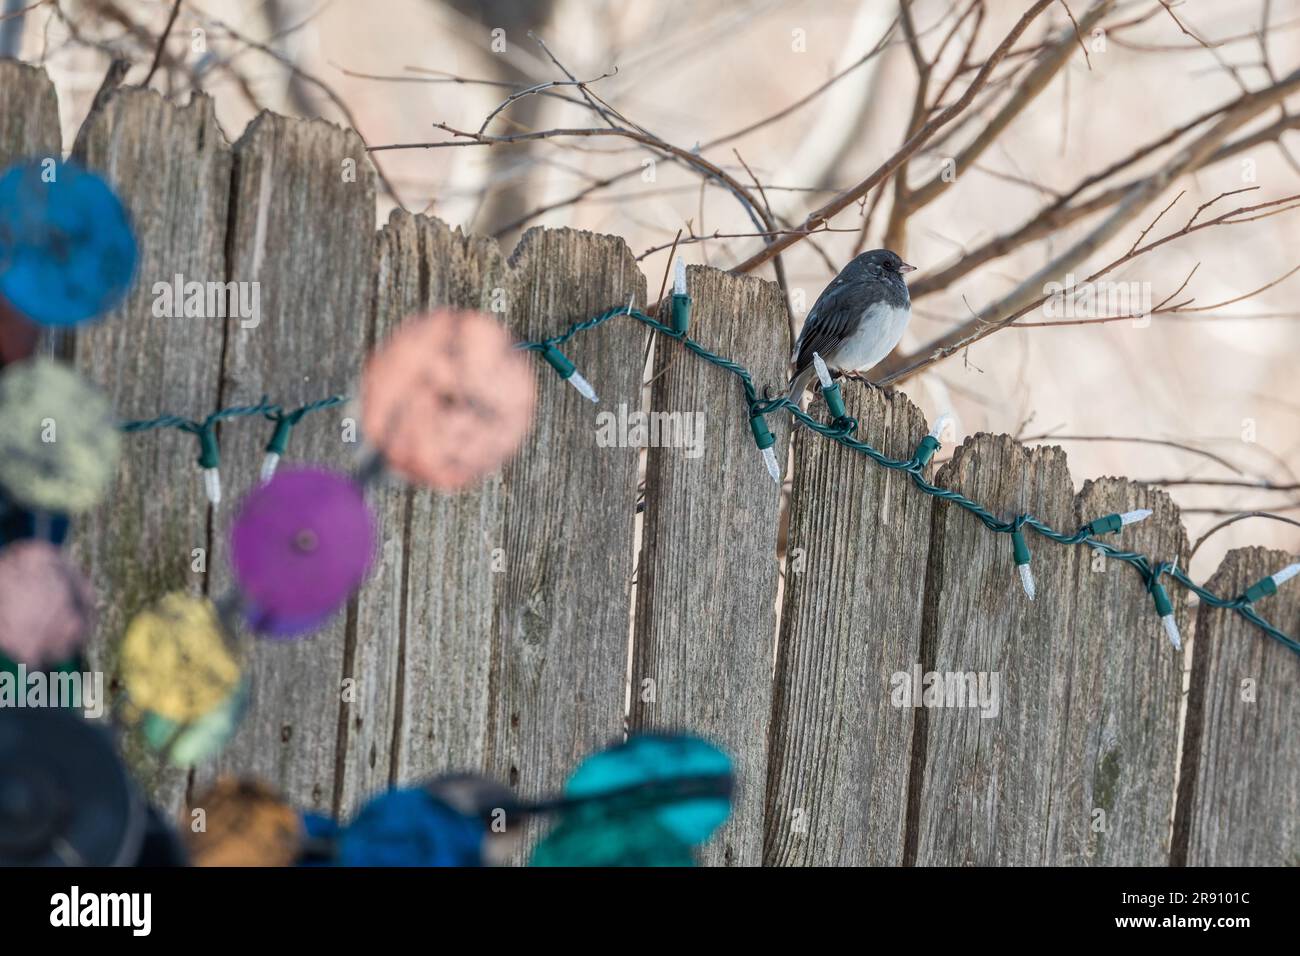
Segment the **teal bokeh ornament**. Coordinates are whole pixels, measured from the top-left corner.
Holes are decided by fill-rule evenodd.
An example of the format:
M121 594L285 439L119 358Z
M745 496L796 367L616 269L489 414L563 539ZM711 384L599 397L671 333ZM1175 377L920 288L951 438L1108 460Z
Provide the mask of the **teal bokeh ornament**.
M688 735L650 734L634 737L585 759L572 774L561 798L537 806L558 812L560 819L534 852L530 863L536 866L688 866L694 863L692 848L703 842L729 817L733 779L730 758L709 742Z
M187 723L172 720L151 711L143 711L139 723L142 738L149 747L177 767L191 767L218 753L233 736L247 707L249 686L245 680L226 700L211 711Z
M705 740L686 735L641 735L589 757L580 764L566 784L565 795L568 800L601 798L606 813L649 814L666 829L687 845L700 844L729 817L732 782L731 760L725 753Z

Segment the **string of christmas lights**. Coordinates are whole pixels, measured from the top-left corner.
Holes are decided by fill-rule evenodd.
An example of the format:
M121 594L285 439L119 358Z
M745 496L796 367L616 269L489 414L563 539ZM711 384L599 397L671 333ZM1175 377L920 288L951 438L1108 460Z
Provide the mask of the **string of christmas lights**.
M149 419L123 422L117 427L126 434L171 428L196 436L200 450L197 462L202 472L206 496L212 505L217 506L221 501L220 456L215 427L221 422L236 418L260 416L274 423L274 430L266 447L260 477L263 482L269 481L274 475L281 459L285 453L292 430L305 416L315 411L337 406L347 401L345 396L334 395L309 403L291 411L285 411L282 406L268 402L265 396L258 404L223 408L198 421L168 414Z
M781 477L774 450L775 440L765 418L781 410L812 431L864 455L882 467L906 473L923 493L963 508L993 532L1011 536L1012 559L1027 597L1032 601L1037 591L1030 565L1031 557L1024 533L1025 527L1048 539L1064 545L1084 545L1133 567L1141 576L1168 639L1177 650L1182 644L1170 599L1161 579L1168 576L1212 607L1230 609L1299 655L1300 643L1264 619L1253 609L1256 602L1277 592L1277 587L1300 573L1300 563L1291 564L1256 583L1236 597L1223 598L1195 582L1174 563L1152 561L1144 555L1120 548L1100 539L1104 535L1113 534L1151 515L1150 509L1101 516L1071 533L1060 532L1029 513L1019 513L1008 522L959 492L933 485L924 478L924 470L940 445L940 437L948 416L942 416L909 459L894 459L854 436L858 422L847 415L838 383L833 381L819 355L814 359L831 419L828 423L812 417L787 396L760 396L747 367L713 352L688 336L691 300L687 292L684 267L679 259L675 271L674 289L668 307L671 325L629 307L617 307L573 324L557 335L517 347L540 353L561 377L594 402L594 390L559 348L580 333L596 328L616 317L624 315L677 342L689 352L734 375L741 384L753 439L771 476L779 485Z

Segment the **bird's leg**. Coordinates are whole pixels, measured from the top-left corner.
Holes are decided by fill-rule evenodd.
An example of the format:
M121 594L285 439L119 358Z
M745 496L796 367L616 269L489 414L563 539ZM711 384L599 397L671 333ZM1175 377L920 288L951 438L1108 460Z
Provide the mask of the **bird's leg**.
M876 384L868 379L864 372L857 371L843 373L845 377L861 383L867 387L872 389L883 390L884 386Z

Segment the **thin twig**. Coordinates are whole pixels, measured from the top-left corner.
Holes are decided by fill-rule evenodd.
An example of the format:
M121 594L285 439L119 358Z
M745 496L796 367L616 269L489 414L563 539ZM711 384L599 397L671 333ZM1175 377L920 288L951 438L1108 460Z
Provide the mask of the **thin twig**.
M165 45L178 15L182 0L175 0L168 19L162 33L159 38L154 58L148 72L142 81L141 86L147 87L160 64L163 57Z

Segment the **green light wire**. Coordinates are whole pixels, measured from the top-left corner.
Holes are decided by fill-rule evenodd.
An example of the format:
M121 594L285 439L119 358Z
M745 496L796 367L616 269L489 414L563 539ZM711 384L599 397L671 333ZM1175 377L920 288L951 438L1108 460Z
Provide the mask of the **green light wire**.
M1162 562L1152 565L1146 556L1113 546L1093 536L1086 525L1072 533L1059 532L1027 512L1007 522L960 493L931 484L922 476L926 462L915 455L909 459L893 459L866 443L851 436L857 425L856 419L846 417L829 424L812 418L787 396L759 397L748 369L738 363L712 352L685 334L642 312L619 306L572 325L562 333L536 342L520 343L519 349L541 352L561 346L579 333L593 329L617 316L625 315L671 339L678 341L688 350L711 364L735 375L741 383L750 420L781 410L812 431L866 456L883 467L907 473L916 487L926 494L957 506L973 515L995 533L1011 534L1028 527L1041 536L1061 544L1085 545L1133 567L1138 571L1148 592L1154 593L1162 576L1167 575L1212 607L1230 609L1294 652L1300 655L1300 643L1259 616L1244 595L1229 599L1222 598L1191 580L1183 571L1168 563Z
M128 421L119 424L118 429L127 434L167 428L174 428L185 433L197 435L210 430L219 422L234 418L260 416L277 423L282 420L295 424L311 412L343 404L348 400L346 396L335 395L306 404L288 413L278 404L269 403L265 396L257 405L235 406L221 409L209 415L201 422L173 415L163 415L152 419Z

